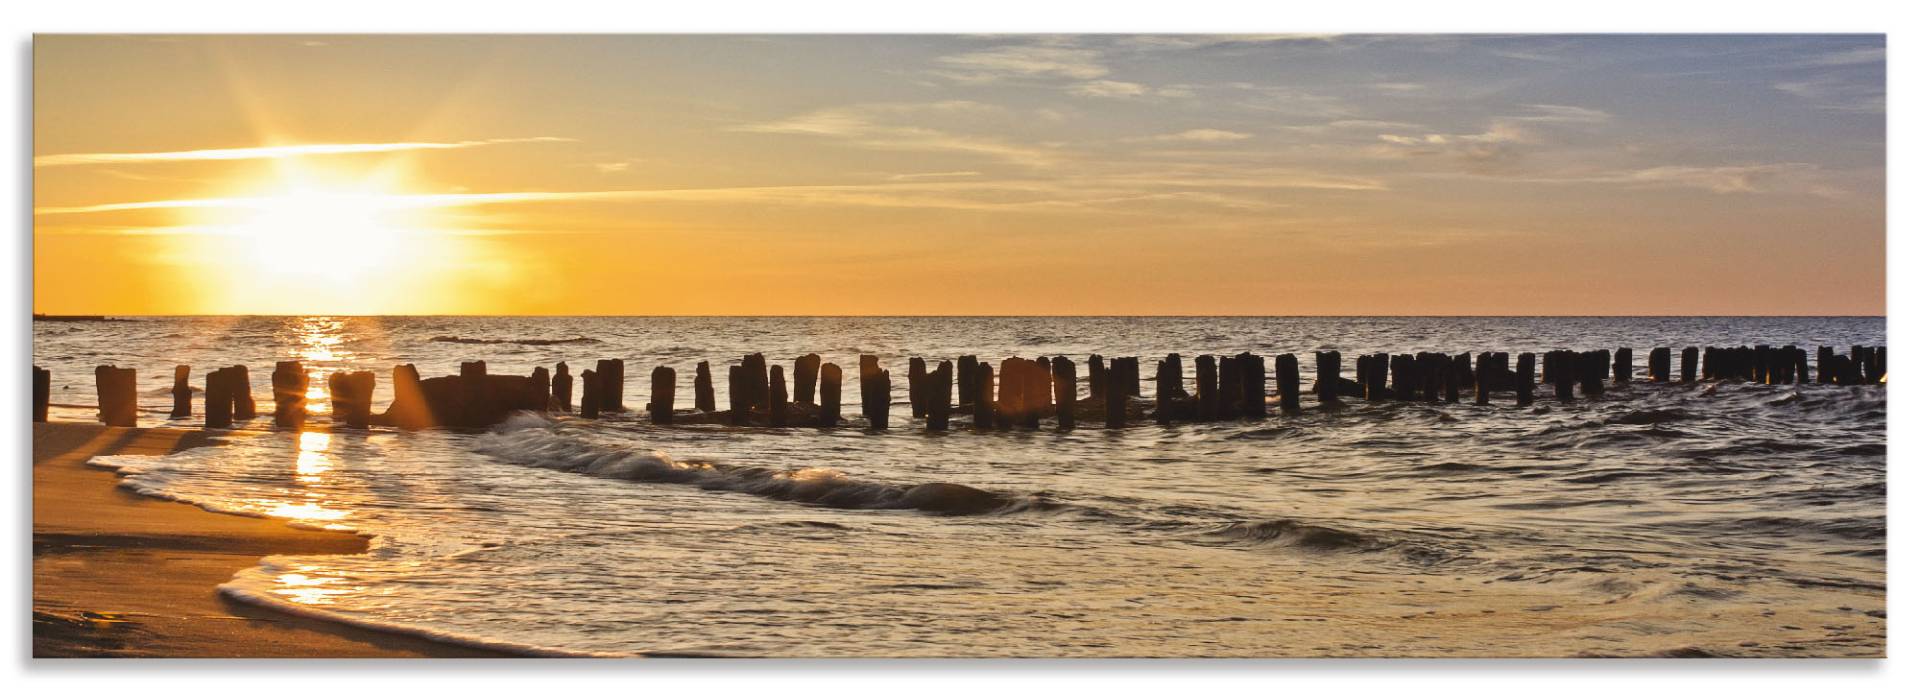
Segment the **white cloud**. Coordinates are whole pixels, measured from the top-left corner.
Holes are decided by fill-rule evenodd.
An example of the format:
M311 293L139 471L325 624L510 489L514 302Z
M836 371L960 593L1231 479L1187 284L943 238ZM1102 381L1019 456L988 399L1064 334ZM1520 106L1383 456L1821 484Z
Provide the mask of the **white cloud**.
M1152 90L1143 85L1135 83L1109 80L1095 80L1076 84L1069 89L1074 95L1093 97L1120 98L1147 95Z
M1226 130L1202 128L1200 129L1191 129L1175 133L1158 135L1144 138L1149 141L1215 143L1244 140L1252 137L1252 134Z
M1087 80L1101 78L1110 72L1101 62L1099 51L1063 45L1026 44L1004 46L937 58L939 63L953 69L939 74L961 81L992 81L1007 77L1059 77Z
M1005 111L997 107L969 101L943 101L930 103L874 103L824 109L776 121L735 127L733 131L775 134L796 134L842 139L866 148L890 150L960 153L987 156L1022 165L1041 166L1051 164L1059 156L1049 148L1019 144L995 137L960 134L915 124L904 124L896 121L918 122L931 114L962 115L998 114Z
M461 149L500 144L542 142L570 142L576 140L560 137L531 137L439 142L337 143L288 145L222 149L205 149L167 152L113 153L76 153L43 155L34 158L34 168L78 165L202 161L223 161L286 158L302 156L383 153L419 150Z

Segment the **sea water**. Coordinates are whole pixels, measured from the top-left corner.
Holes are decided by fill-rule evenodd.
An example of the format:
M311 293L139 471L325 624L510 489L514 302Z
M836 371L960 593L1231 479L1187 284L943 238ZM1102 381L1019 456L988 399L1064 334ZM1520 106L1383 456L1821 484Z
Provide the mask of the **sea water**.
M52 369L55 419L90 420L95 364L139 368L143 425L199 425L166 419L174 364L193 364L195 389L212 367L247 364L263 416L226 435L228 443L163 457L100 457L131 489L208 508L372 535L366 554L272 556L221 588L237 600L360 625L524 652L593 655L887 656L1272 656L1883 655L1885 640L1886 388L1715 383L1609 386L1604 399L1519 406L1504 392L1490 405L1356 402L1252 421L1002 431L929 433L907 414L906 358L1141 356L1146 373L1162 354L1207 355L1299 353L1308 384L1316 349L1357 353L1633 348L1641 380L1648 348L1689 346L1885 344L1882 318L681 318L257 317L35 323L34 363ZM334 370L378 372L377 411L391 398L390 367L414 362L425 377L457 373L458 361L486 359L490 372L517 374L564 361L577 373L614 356L626 360L628 412L598 420L524 414L483 433L329 429L323 379ZM678 402L689 406L695 362L710 360L723 390L727 364L752 351L779 365L811 352L852 372L863 353L895 371L892 429L747 429L705 425L657 426L645 421L646 371L663 364L680 372ZM267 376L276 360L303 359L313 375L311 430L272 432ZM858 387L848 382L845 414L858 416Z

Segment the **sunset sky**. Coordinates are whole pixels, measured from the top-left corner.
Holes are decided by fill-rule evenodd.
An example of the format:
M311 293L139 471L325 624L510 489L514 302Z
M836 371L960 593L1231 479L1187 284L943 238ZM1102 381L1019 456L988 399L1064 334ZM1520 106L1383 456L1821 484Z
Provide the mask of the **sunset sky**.
M88 314L1471 314L1883 314L1885 309L1885 42L1881 36L283 36L41 36L34 38L34 310Z

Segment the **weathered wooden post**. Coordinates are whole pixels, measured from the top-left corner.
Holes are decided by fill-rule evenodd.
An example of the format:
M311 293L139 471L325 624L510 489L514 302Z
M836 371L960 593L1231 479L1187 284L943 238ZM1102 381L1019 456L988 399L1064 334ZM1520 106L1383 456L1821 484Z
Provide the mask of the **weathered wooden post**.
M703 360L697 363L694 382L695 394L695 409L710 413L716 410L714 391L709 363Z
M572 397L574 378L569 372L566 362L558 362L555 368L555 372L552 382L552 397L557 400L561 410L568 412L573 411Z
M1338 403L1340 371L1341 367L1339 351L1317 351L1316 356L1316 380L1314 389L1321 404Z
M597 386L601 396L599 400L599 411L605 413L622 412L626 410L624 403L624 360L617 359L601 359L596 362L596 372Z
M1276 385L1280 398L1281 410L1286 413L1297 412L1300 408L1300 375L1298 357L1291 353L1275 356L1275 371Z
M1016 357L1002 359L1000 364L998 388L995 408L997 412L995 423L999 429L1010 429L1015 421L1023 419L1025 414L1024 398L1028 389L1024 381L1024 360Z
M1615 350L1612 371L1614 384L1627 385L1632 379L1632 348L1621 347Z
M973 377L973 383L975 388L973 400L973 429L978 430L989 430L996 426L999 415L994 402L994 373L991 364L982 362L976 364L976 371Z
M271 380L275 404L274 426L278 428L297 429L303 426L306 418L306 398L309 385L309 377L300 361L277 361Z
M1458 403L1460 399L1460 388L1469 382L1472 377L1472 369L1469 360L1471 354L1463 353L1444 360L1436 359L1436 363L1443 368L1441 380L1444 392L1444 400L1448 403Z
M1104 395L1105 407L1105 426L1110 429L1119 429L1125 426L1126 406L1129 397L1124 386L1110 378L1105 387ZM1109 371L1110 377L1113 371Z
M978 370L978 358L973 355L964 355L959 358L957 367L956 380L958 386L957 399L959 405L964 406L972 403L976 400L974 396L978 388L974 379Z
M671 424L674 418L677 378L675 370L664 366L656 366L651 373L651 398L648 406L652 422L659 424ZM704 371L705 367L699 368Z
M114 367L110 365L101 365L94 370L94 390L100 398L100 423L109 426L140 426L140 394L133 367Z
M1873 358L1875 365L1875 375L1871 383L1876 384L1885 384L1887 381L1888 367L1888 346L1876 346L1873 350Z
M1574 397L1574 384L1579 368L1578 360L1581 356L1570 350L1555 350L1548 354L1551 364L1549 368L1555 391L1556 400L1563 403L1573 402Z
M1649 351L1648 359L1649 381L1664 383L1670 382L1671 352L1668 347L1656 347Z
M770 367L769 383L770 387L769 398L769 427L785 427L788 423L788 415L789 407L787 386L784 372L781 366L775 365Z
M327 376L332 419L335 424L350 428L361 429L368 427L371 413L371 396L374 386L374 375L370 372L335 372Z
M860 378L863 414L867 417L870 429L882 430L888 428L891 402L891 388L889 371L879 368L877 356L869 355L862 355L860 361Z
M1031 361L1027 364L1029 392L1025 398L1031 406L1028 415L1029 427L1038 428L1042 417L1049 413L1052 407L1050 403L1053 391L1053 386L1050 361L1047 357L1041 356Z
M1218 360L1219 378L1217 389L1219 404L1217 409L1218 419L1225 420L1239 417L1241 410L1241 400L1245 392L1242 370L1243 360L1233 356L1220 356Z
M177 365L174 370L174 381L171 391L173 399L173 404L168 417L174 419L186 418L191 416L192 404L192 395L189 381L190 371L190 365Z
M1105 401L1106 386L1109 379L1106 363L1100 355L1095 354L1088 357L1090 395L1094 400Z
M394 391L393 401L388 411L393 424L404 429L422 429L434 425L433 415L427 405L417 368L411 364L404 364L393 367L391 374L391 380ZM565 375L567 380L566 388L570 393L572 379L571 375ZM565 409L572 410L571 401L565 401Z
M50 405L50 392L51 388L50 375L50 370L36 366L32 370L33 380L33 421L38 422L46 422Z
M1195 419L1205 421L1218 419L1221 415L1219 411L1220 398L1219 391L1219 377L1215 357L1211 355L1200 355L1195 358L1196 370Z
M233 410L231 372L225 368L219 368L205 374L204 399L204 426L211 429L231 427Z
M1835 378L1833 363L1834 350L1832 346L1823 345L1818 347L1816 351L1816 382L1820 384L1832 384Z
M747 368L743 365L730 365L729 370L729 416L730 424L737 426L746 426L750 421L750 411L747 402L747 394L748 388L745 380Z
M744 357L742 361L742 374L745 378L742 384L741 393L743 397L742 402L745 408L750 411L764 411L768 408L770 392L768 367L764 353L754 353Z
M927 410L927 430L932 431L946 431L949 427L950 416L952 412L953 384L953 365L951 361L942 360L928 376L930 383L928 387L930 395L926 402Z
M924 418L926 413L925 388L925 379L927 372L925 359L920 357L909 357L908 387L910 416L914 418Z
M821 363L821 356L811 353L806 355L796 358L793 372L794 386L794 401L801 403L813 404L815 400L815 388Z
M1239 368L1242 376L1242 410L1245 417L1254 419L1263 418L1267 415L1266 402L1266 375L1264 358L1253 355L1248 351L1235 356L1243 362Z
M1476 374L1474 378L1475 398L1475 405L1489 405L1494 378L1493 373L1490 370L1494 361L1491 354L1482 352L1475 359Z
M549 411L552 406L551 393L551 379L548 369L543 366L536 366L529 378L529 389L530 403L534 405L534 409L543 412Z
M256 405L251 390L250 377L246 365L235 365L230 368L234 371L232 396L235 420L249 420L256 417Z
M1184 375L1180 370L1178 354L1170 354L1158 363L1155 376L1156 388L1154 417L1158 423L1167 424L1174 420L1173 408L1174 392L1181 385L1180 381Z
M836 427L841 419L842 370L837 364L825 363L820 366L820 409L816 425L823 427Z
M1695 371L1699 360L1699 351L1697 347L1690 346L1682 349L1681 356L1681 368L1680 379L1681 383L1693 383L1696 379Z
M1535 355L1531 353L1523 353L1518 355L1516 365L1516 371L1513 384L1516 394L1517 405L1522 407L1531 405L1533 401L1535 382L1534 378L1535 364Z
M1804 349L1794 346L1791 361L1793 367L1795 383L1801 385L1805 385L1809 383L1808 372L1807 353Z
M579 413L582 418L589 419L598 419L600 415L600 407L604 397L600 389L599 378L595 370L590 369L582 372L580 376L582 387L582 394Z
M1075 425L1075 405L1077 401L1077 374L1075 364L1072 360L1063 356L1056 356L1051 360L1052 380L1056 403L1055 410L1060 429L1069 429Z

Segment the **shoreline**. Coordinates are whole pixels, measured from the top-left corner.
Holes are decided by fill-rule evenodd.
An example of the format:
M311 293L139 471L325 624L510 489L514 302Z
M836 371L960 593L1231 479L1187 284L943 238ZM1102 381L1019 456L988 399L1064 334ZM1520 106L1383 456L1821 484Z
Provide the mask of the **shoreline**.
M347 554L365 551L369 540L360 535L294 528L284 521L215 513L187 504L142 496L121 488L116 472L86 463L99 455L162 455L220 443L217 436L182 428L111 428L93 424L54 422L33 424L33 658L153 657L254 658L499 657L502 653L304 617L272 608L242 603L219 594L218 587L267 556L277 554Z

